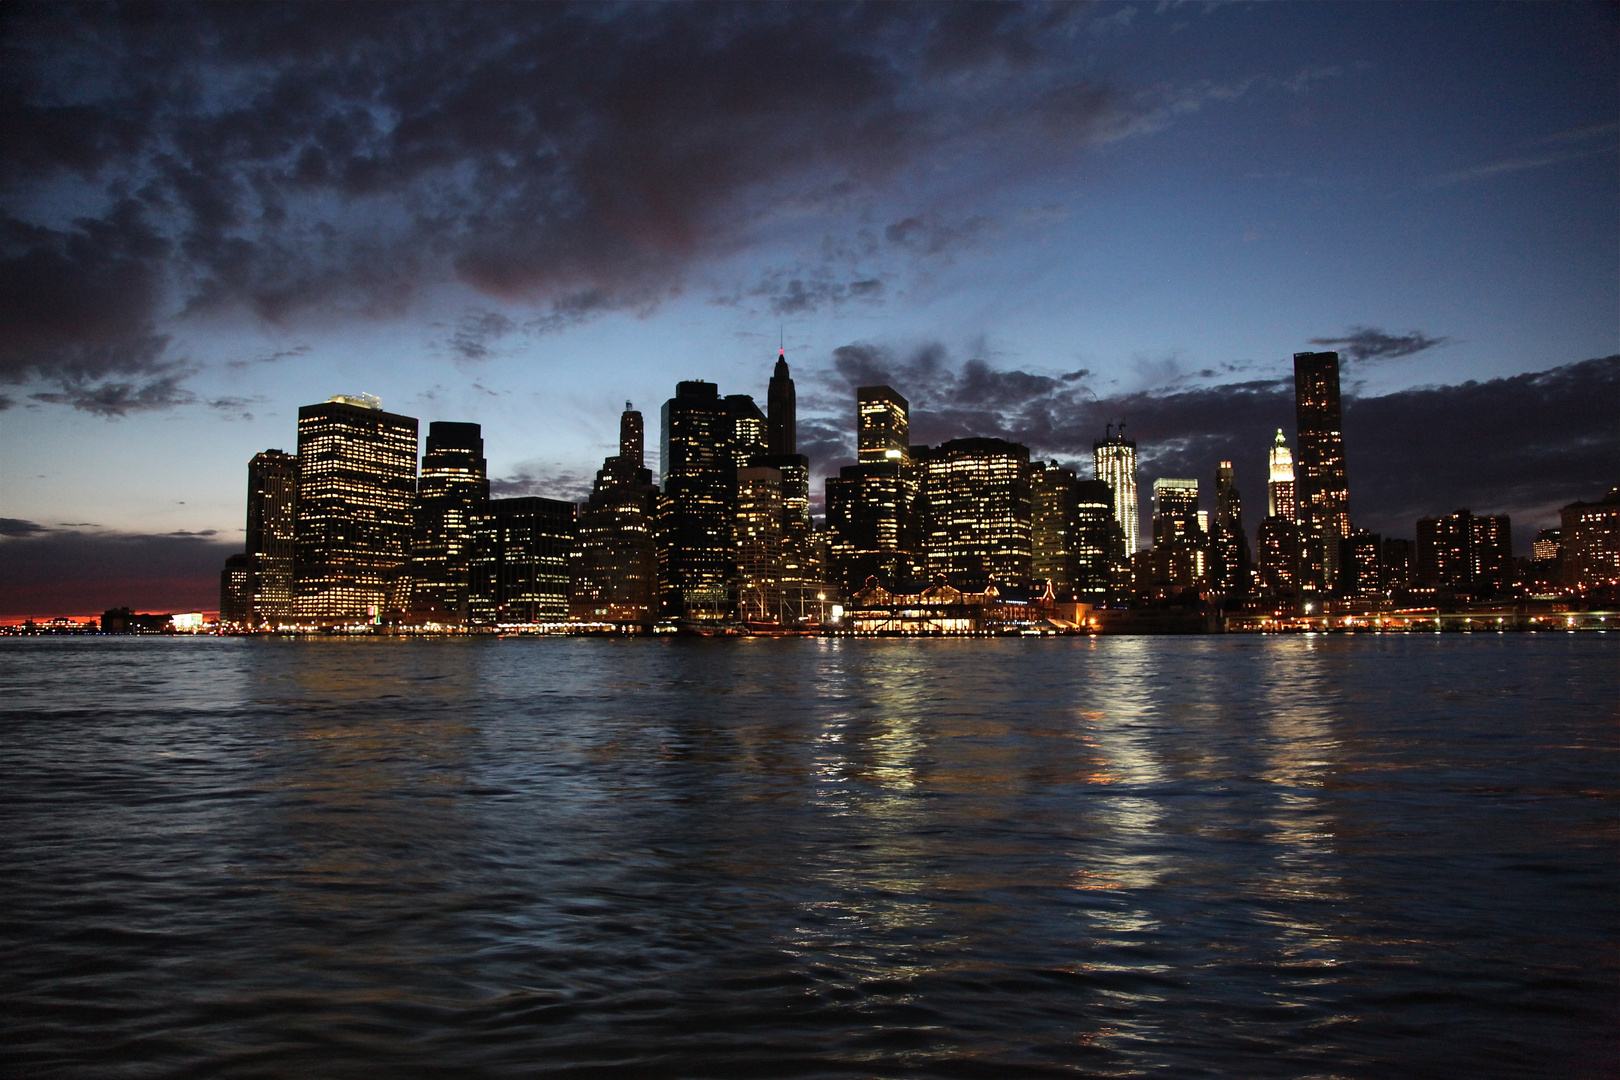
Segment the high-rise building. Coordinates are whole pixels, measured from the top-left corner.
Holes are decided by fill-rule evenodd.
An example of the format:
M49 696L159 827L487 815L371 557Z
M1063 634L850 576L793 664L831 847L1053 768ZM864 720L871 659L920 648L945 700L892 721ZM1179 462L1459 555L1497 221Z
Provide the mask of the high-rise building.
M1123 558L1123 538L1113 515L1113 493L1107 484L1096 480L1079 480L1074 471L1051 462L1032 465L1031 480L1033 578L1050 582L1057 598L1099 604L1105 602L1111 589L1113 567Z
M1341 410L1338 353L1295 353L1296 425L1299 447L1296 463L1296 490L1308 580L1306 586L1332 588L1336 574L1340 540L1351 533ZM1316 566L1322 567L1318 578Z
M485 626L563 622L569 617L570 564L576 531L576 509L573 503L538 497L490 499L479 516L470 562L469 585L470 623Z
M1295 473L1292 452L1287 443L1283 431L1278 428L1269 456L1268 515L1282 517L1290 521L1298 521Z
M1575 502L1563 507L1560 513L1565 579L1566 585L1577 589L1612 588L1620 583L1620 487L1616 487L1599 502Z
M861 386L857 391L857 459L860 464L878 463L888 460L906 461L908 457L909 437L909 406L907 400L890 386Z
M1221 461L1217 468L1215 482L1215 510L1209 531L1209 580L1214 588L1229 595L1241 596L1249 591L1251 568L1250 552L1242 521L1241 496L1235 485L1232 461Z
M1154 585L1164 590L1180 590L1203 584L1208 580L1207 539L1199 509L1199 482L1195 479L1161 478L1154 481L1153 545L1150 565Z
M1417 579L1419 584L1462 593L1477 598L1487 598L1508 584L1511 567L1511 525L1508 516L1475 516L1465 507L1450 515L1419 519L1416 528Z
M930 450L919 450L924 549L929 575L944 574L952 585L969 590L982 589L992 580L1001 585L1023 586L1031 580L1033 566L1030 465L1028 447L994 438L954 439Z
M254 559L252 555L244 552L229 556L221 573L219 622L222 628L253 629L251 599Z
M713 383L698 381L678 382L676 395L663 405L661 442L663 491L658 504L656 539L659 567L660 614L664 617L703 620L729 619L734 604L730 594L736 573L734 540L736 487L733 416Z
M590 499L579 507L576 539L571 564L570 613L576 620L638 626L652 622L656 614L657 557L653 533L657 496L650 471L642 467L642 416L627 403L621 422L620 455L607 458L597 474Z
M631 401L626 401L620 424L619 456L629 468L636 469L644 468L644 425L642 413L634 409Z
M252 628L271 627L293 622L294 581L299 477L297 457L276 448L256 454L250 462L245 553L249 556L246 606L242 614L244 624Z
M1380 568L1385 591L1391 595L1410 589L1415 583L1417 557L1415 541L1400 538L1384 537L1380 551Z
M468 617L468 574L476 520L490 494L480 426L475 423L436 421L429 424L419 479L413 557L413 594L411 606L414 619L452 625L465 625Z
M891 589L911 579L918 569L914 487L909 468L897 459L843 466L838 477L825 478L825 502L830 580L848 595L861 588L873 576Z
M1137 489L1137 443L1125 437L1123 421L1115 432L1112 422L1107 427L1104 440L1094 442L1094 478L1108 484L1113 491L1115 517L1124 534L1128 557L1140 549L1140 519Z
M416 489L418 420L383 411L379 400L368 395L336 395L325 402L300 408L298 420L298 490L294 614L300 624L342 625L381 621L385 611L402 606L408 595L408 570Z
M783 523L782 476L778 470L760 465L738 469L736 529L738 568L738 608L740 617L751 622L783 622L786 616L783 604Z
M1341 597L1372 599L1384 596L1388 588L1382 566L1382 539L1380 535L1364 529L1359 529L1340 541L1341 552L1339 560L1340 573L1336 588Z
M732 453L735 467L743 468L767 453L767 420L750 394L726 395L726 407L732 421Z
M1257 536L1257 567L1258 589L1263 595L1274 598L1289 599L1298 596L1301 590L1300 528L1294 520L1280 515L1272 515L1261 521Z
M767 391L767 451L771 456L797 455L796 432L796 396L794 383L790 375L784 349L779 354Z

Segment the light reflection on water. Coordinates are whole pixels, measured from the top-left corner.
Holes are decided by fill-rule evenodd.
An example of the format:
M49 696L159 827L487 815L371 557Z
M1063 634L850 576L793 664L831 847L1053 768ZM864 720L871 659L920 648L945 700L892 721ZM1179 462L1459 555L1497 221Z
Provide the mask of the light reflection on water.
M1620 656L1608 636L1023 640L1019 641L454 641L6 640L0 644L5 799L0 801L0 926L10 954L0 978L0 1051L18 1072L60 1075L888 1075L1599 1076L1615 1064L1617 720Z

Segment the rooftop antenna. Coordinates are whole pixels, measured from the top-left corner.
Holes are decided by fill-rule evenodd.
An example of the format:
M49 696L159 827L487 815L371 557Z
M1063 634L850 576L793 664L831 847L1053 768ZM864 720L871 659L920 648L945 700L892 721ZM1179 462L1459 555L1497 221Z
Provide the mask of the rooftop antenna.
M785 324L779 324L779 355L785 356Z

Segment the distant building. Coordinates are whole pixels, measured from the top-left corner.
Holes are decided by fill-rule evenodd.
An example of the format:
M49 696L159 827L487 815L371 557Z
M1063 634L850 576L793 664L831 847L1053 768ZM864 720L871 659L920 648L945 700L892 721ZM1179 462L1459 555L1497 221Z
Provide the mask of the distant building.
M1048 582L1056 601L1080 600L1095 605L1104 603L1110 594L1114 567L1123 560L1124 537L1113 517L1113 490L1103 481L1079 480L1074 471L1051 462L1031 466L1032 542L1032 577Z
M900 459L863 462L841 468L839 476L825 478L825 504L828 539L829 579L846 595L863 587L868 577L875 577L893 588L913 577L921 561L917 547L915 480L911 468Z
M1128 557L1140 548L1140 520L1137 483L1137 444L1124 436L1124 423L1120 424L1116 433L1111 422L1105 430L1105 438L1094 443L1094 478L1110 485L1114 500L1113 506L1115 518L1123 531Z
M254 557L246 552L229 556L221 575L219 607L220 623L222 627L247 629L252 627L252 590Z
M1154 481L1153 544L1145 564L1148 572L1138 591L1148 596L1163 596L1207 583L1207 544L1199 513L1199 482L1195 479L1161 478Z
M699 381L678 382L676 395L663 405L661 446L663 491L658 503L656 541L658 555L660 616L710 621L729 619L734 613L735 545L736 458L734 451L734 417L713 383Z
M323 403L301 407L298 419L298 490L294 614L298 623L331 625L381 621L385 611L402 605L409 588L407 565L411 548L416 487L418 420L384 411L375 397L337 395Z
M726 395L726 407L732 421L732 437L731 444L734 463L737 468L742 468L767 453L767 418L759 409L752 396L744 394Z
M469 570L470 622L476 626L510 625L561 622L569 617L570 564L576 531L576 509L572 503L539 497L489 499L477 522Z
M1296 459L1296 490L1303 541L1302 555L1307 588L1333 588L1339 552L1338 540L1351 534L1349 502L1342 423L1338 353L1334 352L1294 353L1297 434L1300 448Z
M794 455L798 454L796 439L796 391L785 357L785 349L780 351L767 391L767 453L773 456Z
M970 590L982 590L992 581L1007 586L1024 586L1032 578L1032 515L1029 452L1026 446L992 438L964 438L949 441L920 455L917 461L921 482L923 544L929 576L946 575L950 581Z
M1216 470L1215 487L1215 511L1208 538L1210 584L1219 591L1234 596L1245 595L1250 589L1251 557L1246 534L1243 527L1241 495L1235 485L1233 463L1221 460Z
M784 560L783 555L783 485L781 472L763 465L738 469L736 527L738 570L738 616L750 622L772 623L789 621L783 603Z
M1512 552L1510 519L1506 516L1476 516L1465 508L1447 516L1418 519L1416 526L1417 584L1478 598L1488 598L1506 586L1510 580Z
M627 403L621 418L620 454L606 459L596 478L590 499L579 507L576 540L571 563L570 614L575 620L636 625L649 624L656 618L657 558L654 535L657 492L649 470L643 468L642 414Z
M476 521L489 497L489 485L479 424L437 421L430 423L420 472L413 551L413 581L412 614L416 619L463 626L469 618L469 568Z
M1257 566L1258 588L1261 594L1273 598L1291 599L1299 596L1301 592L1300 528L1294 520L1280 515L1266 517L1260 524L1257 537Z
M1292 452L1288 446L1283 431L1279 427L1269 454L1268 516L1279 516L1291 521L1298 521L1295 473Z
M1600 502L1574 502L1560 510L1565 582L1576 590L1620 586L1620 487L1612 489Z
M1387 587L1383 570L1383 544L1381 535L1359 528L1340 542L1341 550L1339 560L1340 572L1336 590L1342 597L1368 599L1381 598L1386 592Z
M1407 539L1385 537L1382 541L1380 551L1380 566L1385 590L1393 595L1411 588L1417 581L1417 559L1415 542Z
M893 460L904 462L908 459L909 435L909 406L907 400L890 386L861 386L857 391L857 459L860 464L870 464Z

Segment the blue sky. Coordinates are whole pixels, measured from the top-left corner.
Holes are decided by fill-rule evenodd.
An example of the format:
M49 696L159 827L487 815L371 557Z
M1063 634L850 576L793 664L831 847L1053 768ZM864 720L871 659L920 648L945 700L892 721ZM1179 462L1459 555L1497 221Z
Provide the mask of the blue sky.
M1413 517L1460 507L1514 514L1519 547L1565 503L1620 483L1615 426L1620 345L1620 17L1607 5L1198 4L1065 6L282 7L8 8L0 27L7 140L0 247L0 503L14 575L5 613L58 604L178 606L241 536L246 460L265 447L293 448L296 407L342 392L375 392L395 412L482 423L497 491L575 497L611 448L625 399L653 416L678 379L705 378L761 398L781 333L798 383L803 439L819 474L852 459L852 381L883 374L914 401L914 427L928 441L973 433L1024 439L1039 456L1081 463L1106 420L1125 414L1143 447L1145 486L1157 475L1212 476L1217 456L1232 457L1251 509L1263 506L1265 429L1292 429L1291 401L1278 390L1293 352L1343 342L1352 516L1379 531L1410 536ZM94 550L107 566L98 592L139 591L140 566L118 560L169 541L179 568L145 599L79 600L46 588ZM1444 462L1380 465L1410 429L1379 426L1418 399L1431 404ZM1488 402L1517 416L1562 416L1505 448ZM1464 466L1511 452L1513 474Z

